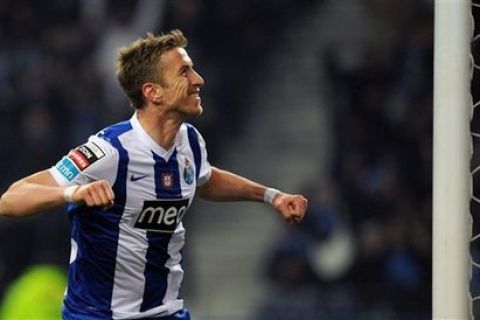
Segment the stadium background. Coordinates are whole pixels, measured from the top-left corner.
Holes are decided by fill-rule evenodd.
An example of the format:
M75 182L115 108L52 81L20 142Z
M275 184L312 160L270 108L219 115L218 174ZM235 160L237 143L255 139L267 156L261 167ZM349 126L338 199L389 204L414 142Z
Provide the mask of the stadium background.
M190 40L188 51L206 84L201 94L205 111L202 118L194 121L206 139L211 163L291 192L306 192L311 202L307 218L300 226L287 226L265 206L254 204L209 204L198 200L186 217L188 231L185 263L186 277L182 292L195 319L279 319L431 319L431 193L433 0L405 0L272 0L182 1L56 0L43 1L3 0L0 5L0 191L16 179L54 164L61 156L107 124L129 117L131 111L113 76L114 49L149 31L160 32L180 27ZM67 267L69 250L68 222L62 209L37 217L19 220L0 218L0 295L4 296L9 285L31 265L50 264Z

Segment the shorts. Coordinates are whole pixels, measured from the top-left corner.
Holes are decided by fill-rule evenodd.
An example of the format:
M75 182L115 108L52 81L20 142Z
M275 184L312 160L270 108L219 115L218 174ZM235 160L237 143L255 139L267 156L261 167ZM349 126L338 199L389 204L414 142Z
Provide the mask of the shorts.
M171 315L163 317L155 317L143 318L137 320L191 320L190 314L188 310L185 308ZM82 315L84 316L75 317L74 319L90 320L99 319L98 317L94 317L88 316ZM63 320L72 319L71 316L67 315L64 309L63 316Z
M189 309L183 308L185 309L180 310L173 314L165 317L161 317L145 318L140 319L142 320L191 320L190 314L188 310Z

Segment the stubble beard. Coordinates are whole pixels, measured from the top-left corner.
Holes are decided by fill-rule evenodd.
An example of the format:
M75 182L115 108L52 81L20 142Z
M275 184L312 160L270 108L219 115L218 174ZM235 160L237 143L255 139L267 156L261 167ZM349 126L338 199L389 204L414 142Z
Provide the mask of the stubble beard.
M187 119L190 118L196 118L201 116L203 112L203 108L200 102L194 106L188 105L178 109L179 113L182 114L182 117Z

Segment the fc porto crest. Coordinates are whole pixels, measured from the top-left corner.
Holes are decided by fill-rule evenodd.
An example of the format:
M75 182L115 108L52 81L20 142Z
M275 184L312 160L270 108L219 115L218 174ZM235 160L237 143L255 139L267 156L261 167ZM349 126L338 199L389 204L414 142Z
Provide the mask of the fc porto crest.
M187 159L185 159L185 165L183 173L183 177L185 181L188 185L191 185L193 183L194 179L194 171L192 166L189 160Z
M162 173L161 175L161 179L162 185L165 190L168 190L172 188L174 183L174 174L170 172L166 172L168 173Z

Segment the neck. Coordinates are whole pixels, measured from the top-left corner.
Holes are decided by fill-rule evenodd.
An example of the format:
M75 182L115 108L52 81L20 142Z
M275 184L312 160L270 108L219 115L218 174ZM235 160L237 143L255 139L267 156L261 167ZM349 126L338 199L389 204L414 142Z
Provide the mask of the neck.
M174 116L158 109L147 106L145 108L137 110L137 115L139 122L147 134L160 146L165 150L169 150L174 144L175 137L183 122L178 116Z

